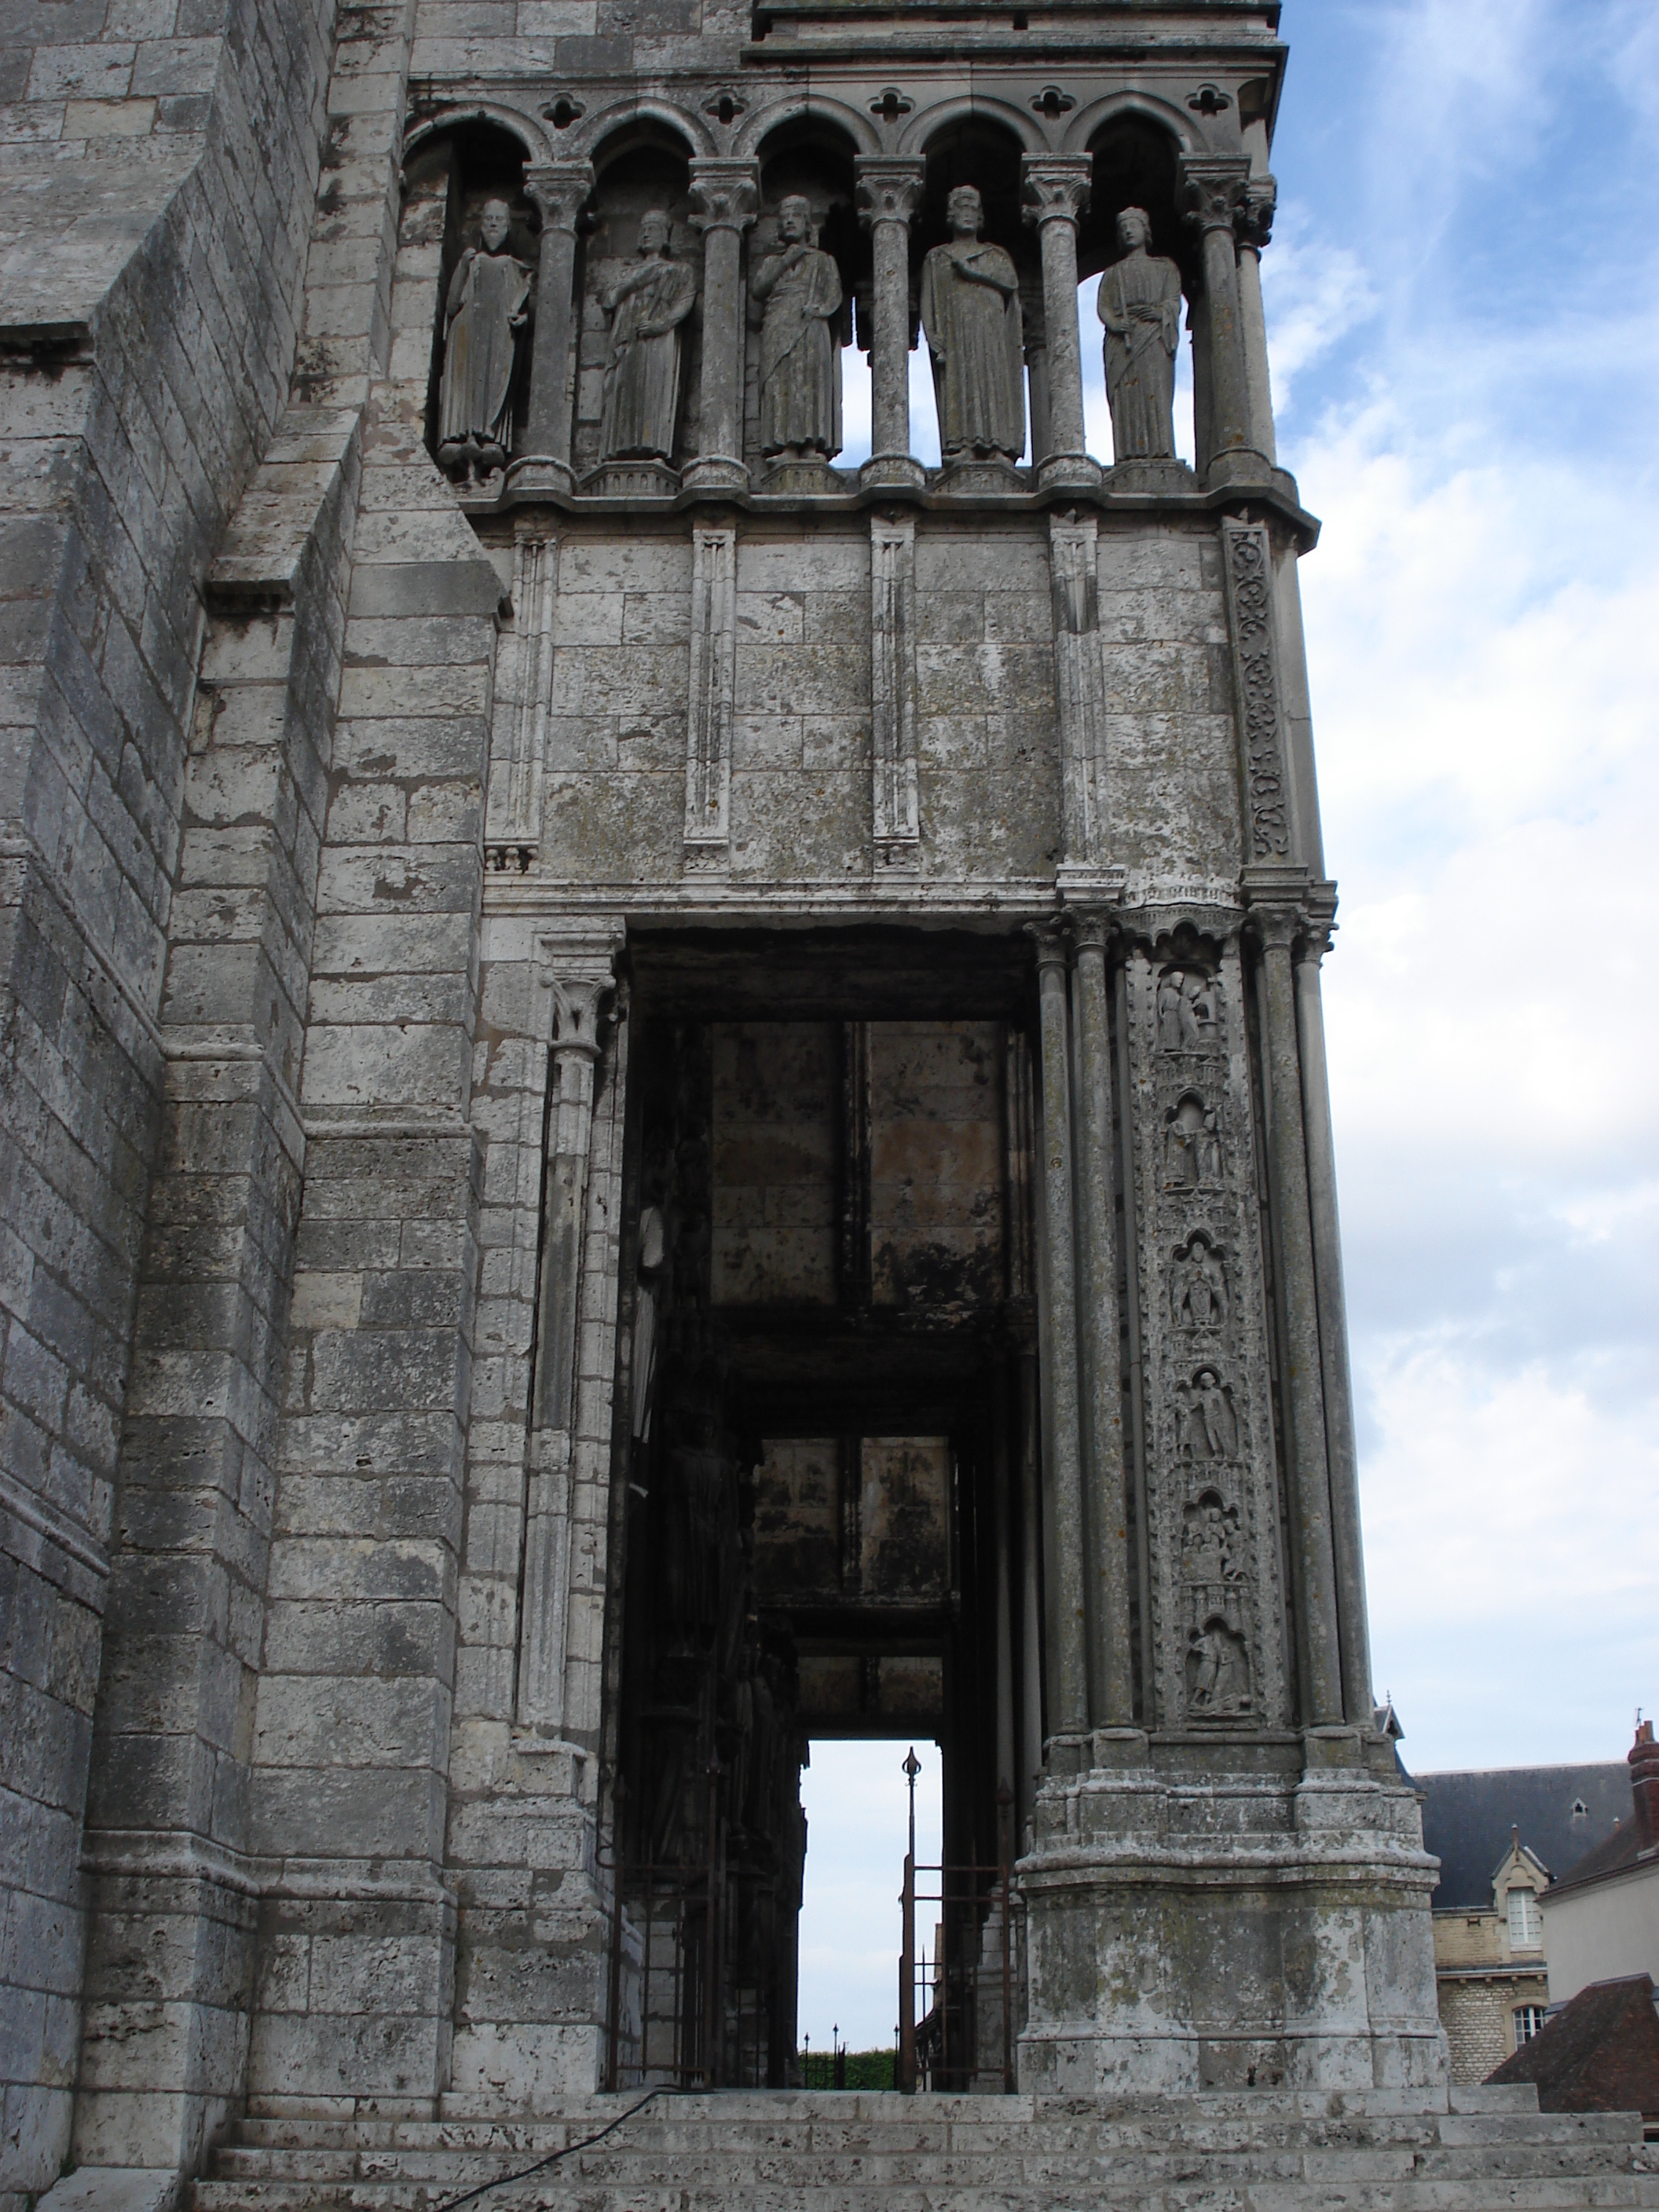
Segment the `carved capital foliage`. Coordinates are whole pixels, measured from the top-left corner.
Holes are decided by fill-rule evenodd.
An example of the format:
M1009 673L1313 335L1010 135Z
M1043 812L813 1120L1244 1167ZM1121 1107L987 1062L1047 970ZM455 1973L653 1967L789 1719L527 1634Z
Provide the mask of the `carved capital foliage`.
M855 163L857 208L860 222L868 228L883 222L909 224L921 204L924 184L924 165L920 159L860 157Z
M727 228L740 233L754 218L758 204L759 167L755 160L722 159L694 160L690 164L691 223L702 232Z
M1188 155L1180 163L1178 196L1185 222L1202 233L1220 228L1234 234L1240 216L1245 209L1249 182L1249 164L1246 157Z
M594 172L591 162L583 161L527 166L524 173L526 193L541 214L544 228L572 232L594 187Z
M1109 910L1099 908L1083 908L1072 911L1073 940L1079 955L1099 953L1103 957L1110 951L1119 934L1117 915Z
M615 964L625 941L625 930L617 921L538 936L535 947L535 973L541 996L541 1030L556 1056L595 1059L600 1048L600 1026L605 1002L616 988Z
M1251 179L1246 185L1243 202L1237 220L1237 234L1240 243L1261 251L1269 243L1276 207L1277 181L1270 175Z
M1022 162L1022 194L1025 222L1039 226L1055 219L1074 222L1089 206L1093 164L1090 156L1026 155Z
M1064 972L1067 959L1067 932L1064 921L1030 921L1024 925L1024 933L1032 940L1036 964L1040 974L1044 969L1057 968Z

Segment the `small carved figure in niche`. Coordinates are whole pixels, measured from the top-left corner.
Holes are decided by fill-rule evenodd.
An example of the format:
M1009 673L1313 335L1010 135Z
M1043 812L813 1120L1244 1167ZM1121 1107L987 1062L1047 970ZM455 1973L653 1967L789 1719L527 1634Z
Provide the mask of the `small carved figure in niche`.
M1165 1134L1165 1182L1174 1189L1218 1188L1222 1180L1222 1155L1215 1111L1206 1109L1195 1093L1187 1093L1168 1115Z
M1164 1050L1176 1052L1202 1052L1219 1047L1219 984L1215 979L1200 970L1171 969L1159 980L1157 1012L1159 1044Z
M671 220L662 210L650 210L640 220L637 261L601 293L601 305L612 318L605 384L600 449L602 459L639 457L668 459L672 453L678 404L681 327L694 304L696 281L691 268L671 258Z
M1216 1718L1239 1717L1252 1709L1249 1662L1243 1638L1217 1614L1190 1632L1186 1664L1188 1712L1197 1717Z
M1022 330L1018 276L1012 258L1000 247L981 240L983 216L980 193L970 185L951 191L945 204L950 240L929 252L923 264L920 313L933 359L941 450L945 460L1000 458L1017 461L1025 445Z
M840 275L831 256L817 248L810 203L799 194L784 198L777 214L781 251L762 260L750 278L753 297L763 305L760 367L761 441L763 453L792 460L811 455L826 459L840 452L842 441L841 362L831 325L843 301Z
M1097 294L1097 309L1104 328L1104 369L1112 421L1115 459L1174 458L1173 404L1182 283L1176 263L1150 254L1151 223L1144 210L1131 207L1120 213L1115 229L1123 256L1103 271Z
M667 1261L667 1223L661 1206L654 1201L642 1208L640 1223L636 1267L638 1281L634 1325L631 1380L633 1435L638 1441L649 1437L658 1344L658 1310Z
M1237 1423L1230 1393L1212 1367L1200 1368L1189 1382L1178 1382L1174 1390L1178 1458L1194 1462L1232 1461L1237 1455L1238 1444Z
M1182 1540L1182 1580L1190 1584L1218 1588L1240 1580L1243 1570L1238 1559L1239 1518L1237 1508L1224 1506L1218 1492L1206 1491L1199 1499L1185 1507Z
M481 210L481 243L465 250L452 277L446 301L446 344L441 392L438 461L452 475L483 474L503 467L510 443L513 387L519 339L529 319L533 272L507 249L512 217L506 201L491 198Z
M1201 1231L1195 1233L1175 1255L1170 1268L1170 1287L1173 1325L1182 1328L1206 1328L1224 1326L1229 1310L1224 1258Z

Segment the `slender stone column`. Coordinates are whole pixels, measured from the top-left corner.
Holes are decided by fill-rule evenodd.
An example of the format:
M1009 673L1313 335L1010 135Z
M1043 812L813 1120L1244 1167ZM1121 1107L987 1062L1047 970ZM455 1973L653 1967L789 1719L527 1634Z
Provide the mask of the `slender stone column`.
M1304 1723L1316 1726L1337 1725L1344 1716L1317 1288L1314 1256L1291 947L1301 919L1293 906L1252 904L1252 916L1262 954L1262 1051L1267 1093L1267 1146L1283 1328L1283 1371L1291 1527L1291 1554L1305 1700Z
M1079 1322L1083 1387L1084 1463L1087 1484L1089 1662L1091 1718L1097 1727L1127 1728L1133 1721L1124 1455L1119 1370L1119 1323L1110 1098L1112 1073L1107 999L1106 955L1109 925L1103 915L1084 915L1077 924L1076 945L1079 1114L1078 1131Z
M1222 483L1265 481L1271 463L1254 447L1238 282L1236 222L1245 198L1249 164L1243 157L1185 157L1181 166L1181 191L1186 221L1201 234L1210 363L1211 428L1208 478Z
M1090 156L1025 156L1022 164L1025 218L1037 226L1040 240L1048 380L1048 452L1032 447L1040 484L1087 486L1098 483L1099 469L1086 455L1077 302L1077 221L1088 204L1093 163Z
M995 1723L998 1784L1014 1784L1016 1774L1011 1561L1012 1540L1012 1495L1009 1432L1010 1413L1006 1362L999 1362L993 1381L992 1491L996 1686Z
M909 226L921 202L925 170L921 160L860 157L855 163L858 207L861 222L872 232L873 264L872 342L871 349L872 404L872 455L860 471L863 482L887 486L922 486L926 471L911 455L908 411L908 358L910 349Z
M602 940L544 960L538 982L550 1001L551 1053L557 1084L548 1126L542 1267L538 1288L538 1366L532 1403L528 1506L520 1654L518 1714L520 1723L556 1734L563 1723L570 1510L569 1494L584 1224L602 1004L611 990L615 942Z
M1057 1679L1048 1685L1048 1736L1079 1736L1088 1728L1088 1683L1085 1636L1083 1480L1079 1420L1078 1336L1066 949L1063 935L1051 927L1034 927L1038 974L1041 1061L1043 1235L1041 1244L1049 1368L1043 1395L1048 1420L1043 1443L1046 1501L1052 1516L1046 1551L1051 1571L1046 1597Z
M1369 1724L1374 1712L1354 1426L1332 1128L1320 982L1321 960L1329 944L1326 932L1315 927L1297 944L1295 976L1315 1273L1319 1321L1344 1705L1350 1723Z
M542 215L535 329L529 398L526 453L512 465L514 484L555 490L572 490L574 480L570 460L572 413L572 343L575 320L574 295L577 221L593 188L594 173L589 161L527 166L524 188Z
M1265 319L1261 282L1261 253L1269 241L1276 203L1276 182L1270 174L1250 179L1237 226L1240 313L1251 444L1271 462L1276 461L1276 443Z
M1020 1458L1019 1466L1022 1561L1021 1619L1020 1771L1015 1778L1017 1815L1022 1832L1031 1814L1036 1775L1041 1764L1043 1741L1042 1698L1043 1631L1041 1577L1042 1536L1040 1493L1039 1381L1036 1351L1022 1348L1019 1358Z
M690 162L691 222L705 236L699 456L684 472L686 485L746 489L750 473L742 456L741 404L743 386L744 289L742 268L742 234L754 217L758 200L758 162L750 159L701 159Z

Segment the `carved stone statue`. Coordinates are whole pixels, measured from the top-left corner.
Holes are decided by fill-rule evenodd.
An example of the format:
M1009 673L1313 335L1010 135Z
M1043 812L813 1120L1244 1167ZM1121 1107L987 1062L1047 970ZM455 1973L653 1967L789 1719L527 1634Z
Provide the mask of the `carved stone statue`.
M1172 1320L1178 1328L1208 1328L1224 1325L1229 1311L1224 1260L1200 1233L1174 1255L1170 1273L1170 1291Z
M1219 1042L1219 988L1216 981L1200 970L1174 969L1159 978L1157 1007L1159 1043L1164 1050L1195 1052L1212 1049Z
M1187 1660L1188 1700L1189 1713L1210 1718L1235 1717L1249 1712L1251 1706L1249 1659L1243 1638L1219 1617L1212 1617L1190 1632Z
M1103 272L1097 295L1097 309L1105 328L1104 368L1112 420L1115 458L1174 458L1173 398L1182 296L1181 274L1175 262L1150 254L1151 226L1145 210L1130 207L1119 215L1115 231L1124 255Z
M1237 1455L1238 1427L1230 1394L1212 1367L1200 1368L1190 1382L1176 1385L1175 1407L1177 1436L1177 1456L1182 1461L1198 1462L1232 1461Z
M1215 1110L1206 1109L1196 1096L1188 1092L1167 1115L1165 1133L1165 1183L1179 1190L1218 1187L1222 1180L1222 1152Z
M843 300L839 272L832 258L816 246L810 204L804 196L792 195L782 201L778 217L781 251L762 260L750 278L753 297L763 305L760 368L761 442L763 454L787 459L837 454L842 446L841 366L831 326Z
M446 346L441 391L438 461L451 473L479 475L504 465L510 443L513 386L519 337L529 319L533 272L507 249L511 218L507 202L493 198L481 210L481 245L465 248L451 279L446 302Z
M665 211L652 210L641 217L637 261L601 294L601 304L612 319L605 381L601 436L601 458L644 457L667 459L672 456L678 404L681 327L693 306L696 284L692 270L670 258L670 221Z
M926 256L921 281L921 316L932 355L942 453L947 460L996 457L1017 461L1025 442L1022 335L1018 276L1012 258L1000 247L981 240L982 204L976 188L963 185L950 192L946 210L951 239Z
M653 1393L657 1363L658 1306L667 1257L665 1216L660 1206L652 1203L642 1209L639 1227L637 1265L638 1285L634 1328L632 1371L633 1436L641 1440L649 1436Z

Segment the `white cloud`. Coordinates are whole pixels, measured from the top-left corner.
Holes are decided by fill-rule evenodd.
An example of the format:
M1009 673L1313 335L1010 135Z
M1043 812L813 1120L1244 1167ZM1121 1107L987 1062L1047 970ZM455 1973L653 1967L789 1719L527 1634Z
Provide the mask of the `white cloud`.
M1655 46L1653 23L1612 0L1592 32L1565 0L1421 0L1364 14L1378 68L1352 167L1372 179L1369 207L1310 188L1289 240L1310 267L1354 252L1382 313L1366 327L1358 362L1326 346L1296 364L1297 408L1280 443L1325 535L1303 568L1328 863L1343 883L1342 928L1326 985L1354 1340L1377 1682L1399 1699L1416 1765L1617 1756L1633 1705L1659 1698L1659 1655L1641 1542L1659 1502L1659 1384L1650 1341L1659 1297L1659 1084L1648 910L1659 778L1659 565L1650 531L1651 362L1659 348L1638 186L1647 157L1621 123L1613 72ZM1571 255L1538 251L1540 215L1593 200L1605 219L1561 223Z

